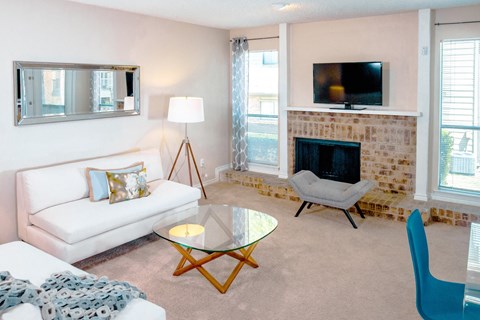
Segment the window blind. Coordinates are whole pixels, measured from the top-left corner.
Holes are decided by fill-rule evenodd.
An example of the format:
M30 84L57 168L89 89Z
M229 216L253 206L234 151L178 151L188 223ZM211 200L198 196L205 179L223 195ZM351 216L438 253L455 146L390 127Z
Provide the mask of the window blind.
M480 178L477 168L479 156L479 133L480 129L479 122L480 114L479 109L480 79L480 39L468 39L464 40L444 40L441 44L441 96L440 105L441 111L440 132L440 146L439 187L448 188L470 192L480 193Z

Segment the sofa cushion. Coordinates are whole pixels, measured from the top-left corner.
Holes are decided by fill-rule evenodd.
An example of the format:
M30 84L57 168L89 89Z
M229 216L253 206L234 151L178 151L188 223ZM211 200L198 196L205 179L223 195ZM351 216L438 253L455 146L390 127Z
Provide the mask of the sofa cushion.
M165 211L173 209L182 205L200 199L200 193L199 189L174 182L165 180L157 180L149 184L150 196L129 201L120 202L112 205L107 201L92 202L87 198L74 201L51 207L29 216L31 223L36 226L70 244L75 243L110 230L118 228L149 217Z
M141 170L144 166L143 162L137 162L125 168L109 169L86 168L86 174L89 190L89 197L91 201L97 201L109 198L109 188L106 175L106 172L123 173L137 171Z
M135 152L101 158L70 163L41 168L23 171L18 173L20 186L23 188L22 192L25 209L27 213L34 214L46 208L88 197L88 185L85 173L86 167L109 168L121 168L129 166L133 163L143 161L145 167L148 171L148 182L163 178L163 174L160 154L158 149L149 149Z

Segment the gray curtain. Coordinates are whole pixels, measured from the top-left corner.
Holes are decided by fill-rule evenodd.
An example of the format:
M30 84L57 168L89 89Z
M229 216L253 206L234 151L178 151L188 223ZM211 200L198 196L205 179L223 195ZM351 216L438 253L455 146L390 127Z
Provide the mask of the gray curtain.
M232 42L232 125L233 139L232 143L233 149L233 169L237 171L244 171L248 170L247 157L247 117L248 95L248 39L244 38L234 38Z

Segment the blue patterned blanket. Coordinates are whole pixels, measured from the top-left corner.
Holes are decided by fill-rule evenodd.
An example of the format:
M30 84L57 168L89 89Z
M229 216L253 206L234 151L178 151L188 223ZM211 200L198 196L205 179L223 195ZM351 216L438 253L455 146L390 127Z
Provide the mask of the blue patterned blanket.
M113 319L133 298L141 298L146 299L146 295L138 289L125 282L113 281L103 277L98 278L92 275L77 276L68 271L53 274L40 287L36 287L27 280L22 280L12 277L9 272L0 272L0 312L22 303L30 303L39 307L44 320L83 319Z

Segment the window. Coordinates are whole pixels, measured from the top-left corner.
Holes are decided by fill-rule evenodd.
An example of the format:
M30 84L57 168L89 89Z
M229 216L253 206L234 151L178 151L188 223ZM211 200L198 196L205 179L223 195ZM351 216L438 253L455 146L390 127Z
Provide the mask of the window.
M441 43L441 62L440 133L439 190L454 191L462 193L480 195L480 174L479 170L480 146L480 38L471 40L446 40Z
M249 164L250 163L272 166L278 166L278 51L263 51L261 52L250 52L249 57L249 90L248 113L248 129L247 133L248 153Z

